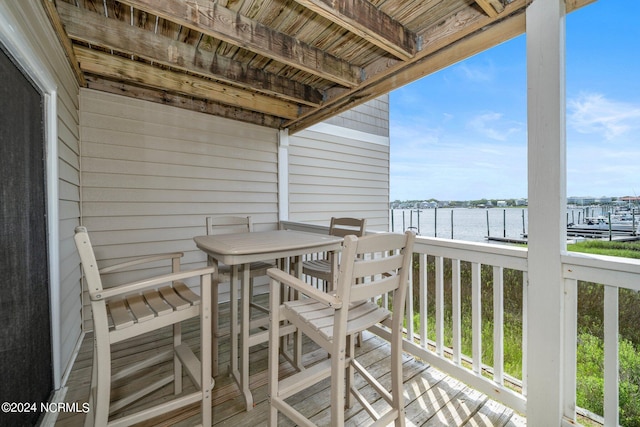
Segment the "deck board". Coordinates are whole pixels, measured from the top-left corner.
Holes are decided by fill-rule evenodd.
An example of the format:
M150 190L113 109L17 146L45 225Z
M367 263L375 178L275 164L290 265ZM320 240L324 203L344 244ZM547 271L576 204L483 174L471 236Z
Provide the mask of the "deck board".
M479 426L520 427L526 425L526 419L511 410L409 355L404 355L403 360L403 375L407 426ZM220 342L220 375L215 378L216 383L212 393L213 409L213 425L236 427L262 426L267 424L268 411L267 388L267 344L253 347L250 354L250 382L255 404L253 411L244 411L244 400L235 384L227 373L229 361L229 338L223 338ZM287 400L318 425L330 425L330 381L327 379ZM134 340L138 347L126 342L115 346L113 362L114 371L128 362L153 355L171 345L171 328L166 329ZM92 335L88 333L83 342L67 382L66 402L87 403L91 373L92 353ZM389 386L391 375L388 369L389 343L372 334L366 332L364 341L357 351L358 360L374 372L384 386ZM199 407L195 405L140 426L191 426L199 421ZM366 412L354 399L354 405L345 412L346 424L350 426L366 426L372 422ZM383 412L388 404L356 374L356 385L364 395L372 401L374 407ZM326 358L326 352L305 341L303 363L307 366ZM151 398L161 401L173 398L171 385L123 410L123 414L148 404ZM83 425L84 414L60 413L56 423L56 427L71 427ZM198 323L193 320L186 322L183 329L184 341L195 345L197 355ZM171 361L154 367L147 375L149 379L171 369ZM282 378L295 372L293 368L282 359L279 374ZM125 391L132 386L127 382L114 388L114 394ZM280 416L279 426L294 426L292 422ZM185 379L185 391L192 389L190 381Z

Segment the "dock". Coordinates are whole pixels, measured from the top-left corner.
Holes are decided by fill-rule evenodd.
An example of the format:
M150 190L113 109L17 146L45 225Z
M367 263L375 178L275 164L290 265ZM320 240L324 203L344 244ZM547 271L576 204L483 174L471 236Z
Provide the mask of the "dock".
M497 242L502 243L517 244L521 244L526 245L527 243L527 238L503 237L489 236L485 236L485 239L489 241Z
M631 232L619 231L613 231L610 236L609 230L589 229L584 229L573 227L569 227L567 230L567 237L575 241L576 238L581 238L595 240L606 240L624 242L640 241L640 236ZM526 245L528 242L526 233L522 238L514 237L485 236L485 239L490 242L506 243L511 244L519 244Z

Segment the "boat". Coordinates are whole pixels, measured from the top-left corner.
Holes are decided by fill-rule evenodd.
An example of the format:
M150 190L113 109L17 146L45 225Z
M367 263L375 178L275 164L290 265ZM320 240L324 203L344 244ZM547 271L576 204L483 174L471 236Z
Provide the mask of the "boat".
M629 215L623 214L619 214L606 216L586 217L583 223L576 224L572 223L568 224L567 231L570 235L597 234L604 233L621 234L640 235L640 218L636 218L633 214L629 213Z

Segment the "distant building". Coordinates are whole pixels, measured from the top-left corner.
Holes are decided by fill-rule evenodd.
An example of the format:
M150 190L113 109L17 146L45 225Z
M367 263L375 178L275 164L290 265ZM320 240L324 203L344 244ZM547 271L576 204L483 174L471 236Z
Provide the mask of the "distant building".
M568 197L567 199L567 203L570 204L576 205L585 206L591 205L596 203L596 198L592 197L577 197L573 196L575 197Z
M424 201L420 204L420 208L425 209L430 209L438 207L438 206L437 202L433 201Z

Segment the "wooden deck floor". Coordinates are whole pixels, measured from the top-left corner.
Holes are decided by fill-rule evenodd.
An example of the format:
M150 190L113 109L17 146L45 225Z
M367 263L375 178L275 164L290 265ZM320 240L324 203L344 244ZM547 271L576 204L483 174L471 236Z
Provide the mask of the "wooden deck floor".
M527 421L523 417L452 378L410 356L405 356L404 361L404 386L407 426L525 426ZM246 412L237 387L222 368L222 374L215 378L216 383L213 392L213 426L263 426L267 424L268 409L267 392L267 349L265 345L253 347L250 359L251 386L254 396L255 406L252 411ZM87 334L67 383L68 390L65 401L83 403L88 401L92 354L92 336ZM290 402L319 425L329 425L329 380L315 386L298 395L291 398ZM158 351L159 347L168 347L171 341L169 328L165 331L137 339L138 350L130 343L123 343L116 348L114 359L114 370L133 359L148 357ZM365 331L364 342L358 350L358 359L375 372L384 384L390 381L388 369L389 347L387 342ZM192 407L146 424L150 426L185 426L197 424L199 407ZM372 421L357 402L346 412L347 426L367 426ZM304 343L304 364L309 365L326 357L326 353L309 343ZM82 425L85 414L60 413L56 425L61 427ZM198 342L198 327L196 322L188 322L184 329L185 342ZM171 369L171 363L167 362L147 372L145 378L152 378ZM222 340L220 352L221 366L228 366L228 340ZM168 399L173 391L167 387L154 394L153 399ZM289 364L282 362L280 374L284 376L294 372ZM114 387L113 394L133 386L128 383ZM365 395L373 396L374 392L359 382ZM279 425L290 426L294 424L281 416ZM148 400L143 400L134 405L144 406ZM185 379L185 385L190 385L190 381ZM380 400L375 405L385 405Z

